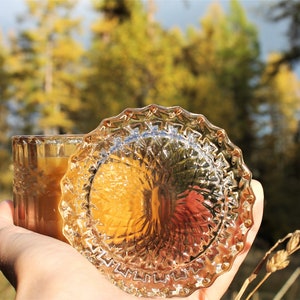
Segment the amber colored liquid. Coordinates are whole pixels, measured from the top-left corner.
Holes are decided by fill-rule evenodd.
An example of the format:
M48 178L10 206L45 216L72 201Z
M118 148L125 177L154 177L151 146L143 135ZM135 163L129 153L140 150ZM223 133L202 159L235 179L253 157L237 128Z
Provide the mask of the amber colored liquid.
M62 219L58 210L58 207L61 196L60 181L67 169L68 157L38 157L33 166L29 163L25 168L16 164L15 169L14 200L16 204L15 215L15 224L37 232L43 234L65 241L66 240L62 233Z
M40 197L38 207L38 226L37 231L44 234L57 238L61 240L65 240L65 239L62 233L62 219L60 214L58 210L58 206L61 198L60 181L67 169L68 157L48 157L44 158L39 158L39 169L43 172L43 176L39 179L41 180L40 184L43 187L40 192Z
M147 170L139 165L138 161L132 160L127 158L121 161L117 157L114 162L102 165L98 171L93 183L90 200L93 205L91 211L93 218L102 222L98 227L99 233L107 235L107 243L118 243L122 241L124 237L128 240L143 233L143 224L138 221L143 219L145 209L143 199L143 187L139 179L139 174L147 174Z

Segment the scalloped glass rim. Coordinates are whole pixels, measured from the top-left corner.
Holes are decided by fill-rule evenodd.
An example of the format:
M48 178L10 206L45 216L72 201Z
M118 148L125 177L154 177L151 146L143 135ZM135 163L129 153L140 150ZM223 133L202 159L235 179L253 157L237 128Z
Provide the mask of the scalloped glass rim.
M210 286L217 277L230 269L237 255L243 250L247 234L253 223L252 209L255 197L250 185L251 174L243 160L241 150L231 142L224 130L211 124L203 115L191 113L179 107L164 107L156 105L150 105L143 108L127 109L117 116L103 120L95 130L84 136L84 141L69 161L69 168L61 182L62 196L60 211L64 221L63 232L69 243L85 256L116 285L128 293L144 297L161 297L188 296L197 289ZM177 202L184 196L185 206L171 212L159 211L156 217L162 214L167 224L163 230L160 224L144 229L145 223L151 223L154 219L144 221L143 226L134 225L134 230L128 225L127 230L118 229L126 226L118 213L127 210L124 194L129 192L132 199L146 193L138 187L135 178L144 183L150 180L152 192L150 202L156 201L153 192L155 185L164 181L165 173L171 177L163 188L159 185L159 193L167 199L175 197ZM113 189L108 192L115 206L120 206L119 211L111 209L118 219L118 223L111 221L113 217L97 213L102 211L109 215L106 199L107 195L103 192L113 181ZM182 212L193 212L193 217L183 217L182 225L175 224ZM142 206L137 208L135 215L150 209L143 198ZM136 190L133 194L126 186L135 185ZM168 220L177 213L176 222ZM127 224L131 222L130 217L125 217ZM160 218L156 223L164 223ZM151 212L154 216L154 209L150 207ZM103 204L94 204L103 200ZM199 207L200 197L203 201ZM189 207L188 201L194 203ZM192 171L192 182L189 176ZM113 173L110 177L108 169ZM158 176L154 184L153 178ZM123 184L122 180L130 180ZM203 210L204 205L209 211ZM173 169L168 174L168 168ZM126 234L130 231L130 237Z

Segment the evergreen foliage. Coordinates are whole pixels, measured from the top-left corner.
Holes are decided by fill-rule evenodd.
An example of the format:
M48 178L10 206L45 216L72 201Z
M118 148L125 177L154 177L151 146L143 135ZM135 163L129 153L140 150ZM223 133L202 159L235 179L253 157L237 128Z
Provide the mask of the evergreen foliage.
M71 112L80 110L81 106L79 91L80 83L78 79L83 48L75 39L73 35L79 30L80 20L70 15L76 3L74 0L47 1L33 1L27 0L28 11L22 17L22 22L26 20L30 23L28 27L23 29L10 39L11 45L11 56L8 62L12 78L11 85L13 98L10 100L15 102L24 123L24 132L28 133L33 132L49 134L72 131L75 123L70 116Z

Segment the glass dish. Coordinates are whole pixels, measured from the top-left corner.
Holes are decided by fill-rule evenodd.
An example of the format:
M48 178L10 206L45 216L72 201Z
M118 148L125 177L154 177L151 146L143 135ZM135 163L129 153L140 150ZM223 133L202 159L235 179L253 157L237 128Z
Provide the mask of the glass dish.
M152 105L138 109L127 109L117 116L103 120L95 130L85 136L82 143L69 161L69 167L61 182L62 195L60 210L64 221L63 232L70 244L82 253L112 282L126 292L140 297L161 297L188 296L197 289L210 286L217 277L230 269L237 255L243 250L247 233L253 224L252 209L255 198L250 186L251 174L243 160L241 150L230 141L224 130L211 124L203 115L190 113L179 107L165 107Z

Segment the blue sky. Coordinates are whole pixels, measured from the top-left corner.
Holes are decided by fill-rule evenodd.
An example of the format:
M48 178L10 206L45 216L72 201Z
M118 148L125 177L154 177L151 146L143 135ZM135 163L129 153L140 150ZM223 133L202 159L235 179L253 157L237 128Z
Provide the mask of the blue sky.
M228 8L230 0L218 0L214 1L210 0L156 0L157 6L157 20L166 27L177 26L185 28L189 25L199 26L199 19L206 13L208 6L215 2L221 3L225 10ZM263 16L263 9L275 1L269 0L240 0L240 2L244 8L249 19L258 29L262 53L262 57L266 59L268 53L275 51L279 51L284 49L287 43L287 40L285 35L286 25L285 23L280 23L276 24L267 22Z
M206 12L209 5L215 1L211 0L154 0L156 4L156 20L160 22L166 28L177 26L183 29L190 25L199 26L199 20ZM262 8L267 5L273 2L272 0L240 0L240 2L246 10L247 15L251 22L255 24L259 31L262 58L266 59L268 52L283 50L287 44L287 41L285 37L285 31L286 27L284 23L274 24L265 21L262 15ZM0 0L0 29L5 33L16 26L16 16L24 11L25 7L24 0ZM92 13L90 5L91 0L80 0L79 6L77 10L80 15L83 15L87 25L92 18ZM229 3L229 0L215 0L218 2L226 9Z

